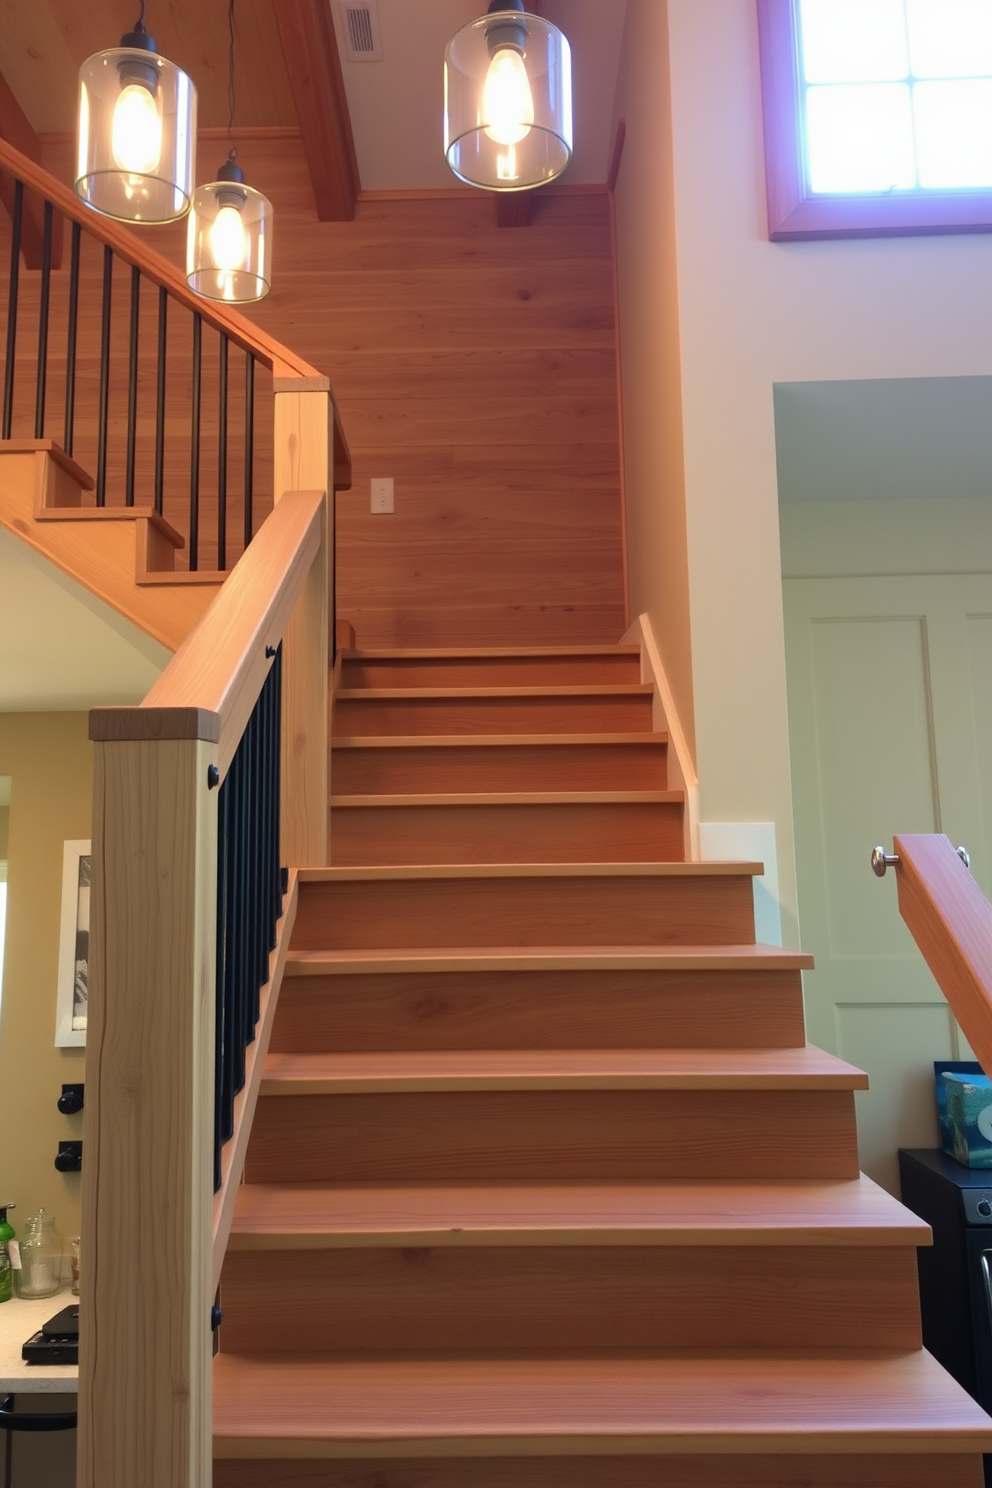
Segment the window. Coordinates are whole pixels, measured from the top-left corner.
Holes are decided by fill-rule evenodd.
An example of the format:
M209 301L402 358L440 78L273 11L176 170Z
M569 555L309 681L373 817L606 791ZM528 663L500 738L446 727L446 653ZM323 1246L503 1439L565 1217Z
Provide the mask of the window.
M772 240L992 230L992 0L758 0L769 227Z

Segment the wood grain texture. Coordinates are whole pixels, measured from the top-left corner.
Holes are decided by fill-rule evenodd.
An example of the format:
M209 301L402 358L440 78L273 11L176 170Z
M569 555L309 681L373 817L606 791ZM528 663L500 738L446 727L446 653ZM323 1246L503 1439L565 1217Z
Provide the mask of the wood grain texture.
M299 1096L292 1099L265 1097L260 1100L245 1175L251 1183L537 1180L600 1180L690 1178L702 1172L721 1178L855 1178L858 1168L853 1093L841 1090L551 1090Z
M914 1246L930 1244L930 1228L863 1175L852 1181L752 1183L710 1181L625 1184L461 1184L426 1186L243 1185L239 1192L231 1239L231 1250L404 1246L455 1247L484 1245L717 1246L817 1247Z
M522 689L515 695L486 693L458 695L456 688L432 695L415 689L354 690L350 695L338 694L334 729L346 735L391 734L406 736L417 734L523 734L651 731L651 697L639 689L595 689L528 693Z
M924 1352L735 1353L675 1351L655 1357L598 1359L431 1358L373 1359L287 1357L271 1363L233 1355L219 1357L216 1367L216 1456L493 1456L691 1453L808 1453L980 1452L992 1445L988 1417Z
M667 739L653 735L622 736L615 742L607 736L511 736L412 737L333 739L335 790L343 794L440 791L583 790L611 789L660 790L667 789Z
M908 835L895 838L895 850L900 859L897 875L899 910L985 1071L992 1070L992 908L945 835Z
M325 1048L350 1050L514 1048L794 1047L804 1042L802 991L797 969L640 969L636 963L611 969L582 969L581 958L571 957L571 969L559 969L549 956L546 969L536 970L517 956L463 965L446 970L444 961L408 957L394 973L383 969L381 962L362 972L352 964L345 974L328 975L321 965L306 966L311 975L289 975L283 989L280 1016L272 1047L286 1053Z
M360 186L359 171L335 30L328 6L316 0L281 0L274 8L287 72L305 148L319 221L353 221L356 201Z
M607 1488L796 1488L797 1483L806 1488L983 1488L982 1460L974 1455L938 1455L915 1449L899 1455L831 1456L762 1455L689 1457L668 1454L634 1457L512 1457L471 1460L470 1477L475 1488ZM279 1460L267 1457L262 1459L222 1459L214 1462L214 1488L465 1488L466 1463L458 1458L440 1459Z
M237 1199L266 1057L277 1010L296 910L298 884L296 871L291 869L288 890L283 900L282 914L276 928L276 946L269 956L268 978L260 990L258 1019L253 1040L245 1049L245 1076L243 1088L235 1095L233 1109L234 1135L225 1143L221 1153L221 1187L213 1196L212 1283L215 1291L219 1284Z
M480 1246L390 1246L235 1252L224 1267L224 1351L237 1354L419 1350L428 1335L435 1350L531 1350L693 1348L921 1348L917 1268L913 1247L668 1246ZM269 1273L269 1285L258 1287L259 1266Z
M517 686L585 684L640 683L639 651L637 647L620 648L572 648L555 652L536 650L495 652L472 648L456 653L411 649L404 652L356 651L344 657L343 684L346 689L394 687Z
M83 1182L83 1245L94 1260L82 1281L78 1482L88 1488L139 1482L151 1488L193 1488L209 1479L211 1402L210 1339L214 1017L217 828L216 797L206 786L212 746L196 741L101 743L95 749L89 1056L84 1134L87 1156Z

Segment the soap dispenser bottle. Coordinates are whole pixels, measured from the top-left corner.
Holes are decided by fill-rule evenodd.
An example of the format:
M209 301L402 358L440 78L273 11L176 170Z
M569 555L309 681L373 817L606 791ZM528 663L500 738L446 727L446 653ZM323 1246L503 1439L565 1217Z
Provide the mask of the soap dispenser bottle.
M13 1277L8 1245L16 1233L7 1220L7 1210L16 1206L12 1203L0 1205L0 1303L11 1300L13 1292Z

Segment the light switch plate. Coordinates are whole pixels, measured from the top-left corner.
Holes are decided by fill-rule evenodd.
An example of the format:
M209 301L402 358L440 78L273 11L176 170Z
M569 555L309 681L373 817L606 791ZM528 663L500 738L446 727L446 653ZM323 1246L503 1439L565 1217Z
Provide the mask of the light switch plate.
M394 512L394 478L371 478L371 513L376 514L388 514Z

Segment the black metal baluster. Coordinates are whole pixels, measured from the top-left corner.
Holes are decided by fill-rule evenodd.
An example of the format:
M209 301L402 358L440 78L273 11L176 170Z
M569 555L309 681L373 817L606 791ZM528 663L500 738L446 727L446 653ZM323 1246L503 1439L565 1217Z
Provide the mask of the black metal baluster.
M246 352L245 456L244 495L244 545L246 549L252 539L253 517L253 461L254 439L254 382L255 358L251 352Z
M77 340L81 229L80 223L74 222L72 228L72 238L68 306L67 351L65 411L63 446L67 454L73 454Z
M275 788L273 792L274 832L274 895L277 919L281 916L284 892L283 871L281 860L281 763L283 649L281 641L277 648L274 666L276 679L274 766L275 774Z
M164 502L164 458L165 436L167 327L168 292L164 287L159 289L157 359L156 424L154 491L154 506L157 513L162 515Z
M128 416L127 429L125 502L129 507L134 505L136 424L137 419L138 355L141 269L132 265L131 280L129 348Z
M219 350L219 400L218 423L218 548L217 569L223 573L226 569L227 470L228 458L228 355L229 343L227 335L221 332Z
M243 960L243 910L242 877L244 806L244 792L243 788L244 760L239 746L229 773L231 796L230 810L229 887L230 908L229 927L227 1018L225 1081L230 1103L229 1134L233 1133L233 1098L241 1087L238 1080L238 1051L241 1044L240 992Z
M101 351L99 397L97 473L96 478L96 503L99 508L106 505L106 475L109 389L113 252L109 246L105 246L104 257L101 334Z
M190 506L189 537L189 571L196 571L198 566L199 504L202 352L202 320L199 313L193 313L193 359L191 447Z
M23 206L23 183L18 180L15 185L12 226L5 369L2 438L6 440L11 437L13 406L20 258Z
M214 1092L214 1191L218 1191L221 1184L221 1154L224 1138L225 1118L225 1044L228 920L229 913L227 860L229 828L227 782L219 790L218 805L218 874L217 897L217 939L215 1005L216 1012Z
M40 291L37 369L36 380L35 439L44 439L47 378L48 340L52 257L53 206L47 200L44 205L43 242Z

